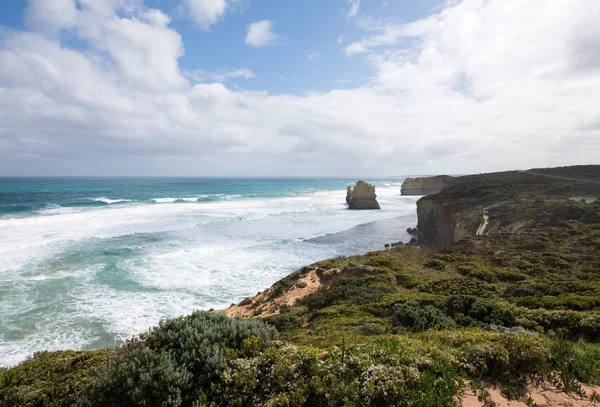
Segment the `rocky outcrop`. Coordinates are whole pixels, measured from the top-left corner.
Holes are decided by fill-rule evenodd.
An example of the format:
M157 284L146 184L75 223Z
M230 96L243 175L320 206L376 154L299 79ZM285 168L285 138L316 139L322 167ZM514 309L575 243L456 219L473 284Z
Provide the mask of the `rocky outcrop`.
M428 195L437 193L449 185L452 177L444 175L439 176L414 178L406 178L401 187L401 195Z
M362 181L358 181L355 187L348 186L346 201L350 209L381 209L376 199L375 186Z
M431 249L437 249L457 241L472 234L460 222L454 208L450 205L438 202L432 199L422 198L417 203L418 227L419 236L418 234L419 245L424 248Z

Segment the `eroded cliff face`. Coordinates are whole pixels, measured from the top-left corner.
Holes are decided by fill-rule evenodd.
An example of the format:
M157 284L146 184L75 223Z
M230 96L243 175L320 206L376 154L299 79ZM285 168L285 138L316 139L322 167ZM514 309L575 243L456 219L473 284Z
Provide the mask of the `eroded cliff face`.
M401 187L401 195L428 195L437 193L448 186L452 177L443 175L439 176L414 178L406 178Z
M451 244L471 234L460 220L452 205L444 204L431 199L423 198L417 202L417 207L419 238L419 243L421 247L429 249L437 249L449 244Z

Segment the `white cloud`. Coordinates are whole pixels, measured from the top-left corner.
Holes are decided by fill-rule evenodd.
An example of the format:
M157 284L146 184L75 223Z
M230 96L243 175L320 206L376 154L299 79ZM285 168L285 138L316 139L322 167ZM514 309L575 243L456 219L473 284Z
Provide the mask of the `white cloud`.
M70 27L74 24L77 11L75 0L55 0L51 1L43 0L30 0L25 10L25 21L28 26L49 31L55 31Z
M337 38L336 42L339 44L343 44L345 40L345 35L341 35Z
M306 59L313 63L320 59L322 55L322 53L317 51L314 51L307 54L306 55Z
M246 68L242 68L242 69L218 71L219 72L209 72L204 70L184 71L183 74L196 82L210 82L208 81L224 82L228 80L234 78L239 78L248 79L256 77L256 76L251 70Z
M245 43L254 47L263 47L273 45L277 39L277 35L273 32L273 25L272 21L266 20L256 22L252 23L247 26L247 34L245 39Z
M369 27L363 40L358 42L375 74L372 83L350 89L292 95L253 91L234 91L220 83L191 83L178 66L184 47L180 35L168 25L169 17L132 0L87 1L88 6L57 16L55 12L40 13L32 0L27 14L32 32L0 31L0 117L11 118L0 122L0 173L8 175L27 174L90 174L319 175L352 175L404 173L470 172L596 162L600 154L600 53L600 3L596 0L465 0L429 17L406 25ZM90 47L84 51L68 48L55 33L64 28ZM204 82L250 75L247 71L196 72ZM67 3L47 1L44 6L60 7Z
M368 51L373 48L384 46L389 46L398 44L402 38L408 36L407 32L408 30L407 26L389 25L380 25L382 26L371 27L368 29L372 30L379 31L379 34L367 37L363 37L360 41L349 44L345 49L345 53L349 56L359 53L363 53Z
M348 3L350 7L349 8L347 15L350 19L350 17L354 17L358 14L360 6L360 0L347 0Z
M216 23L224 14L228 5L226 0L183 0L183 6L184 11L197 25L206 30L210 28L210 26Z

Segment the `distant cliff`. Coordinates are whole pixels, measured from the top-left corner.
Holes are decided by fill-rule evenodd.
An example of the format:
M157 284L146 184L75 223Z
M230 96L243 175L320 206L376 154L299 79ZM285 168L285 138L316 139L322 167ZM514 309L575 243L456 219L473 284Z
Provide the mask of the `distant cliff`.
M525 228L547 223L561 223L558 219L562 217L550 212L546 213L541 212L540 205L545 200L567 202L572 196L600 196L600 186L593 181L586 182L560 177L547 177L525 172L513 171L507 172L454 177L448 177L452 180L441 192L421 198L417 203L418 227L418 238L420 246L429 249L437 249L469 236L476 236L478 229L481 234L493 234L499 231L516 232ZM596 171L600 174L600 165ZM418 185L413 183L409 186Z
M440 176L412 178L406 178L401 187L401 195L427 195L434 194L439 192L450 184L452 177L444 175L440 175Z

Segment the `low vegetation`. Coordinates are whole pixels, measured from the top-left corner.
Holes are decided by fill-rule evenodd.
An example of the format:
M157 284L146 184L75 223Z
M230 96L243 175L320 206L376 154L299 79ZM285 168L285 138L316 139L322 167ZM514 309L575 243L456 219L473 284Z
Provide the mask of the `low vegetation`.
M230 318L218 312L197 312L189 316L167 320L116 349L85 351L41 352L16 367L0 371L0 407L25 406L359 406L458 406L465 391L474 389L484 401L490 384L497 385L507 398L527 401L530 383L542 381L589 400L599 397L587 388L600 384L600 205L545 198L529 200L522 198L499 203L489 211L490 221L498 226L490 235L467 238L434 253L407 246L360 256L330 259L308 266L278 282L261 296L245 300L237 307L244 307L254 319ZM280 301L288 294L306 288L310 271L319 287L291 302ZM499 226L507 218L510 222L523 216L531 223L517 232ZM475 186L475 194L486 188Z

